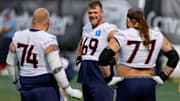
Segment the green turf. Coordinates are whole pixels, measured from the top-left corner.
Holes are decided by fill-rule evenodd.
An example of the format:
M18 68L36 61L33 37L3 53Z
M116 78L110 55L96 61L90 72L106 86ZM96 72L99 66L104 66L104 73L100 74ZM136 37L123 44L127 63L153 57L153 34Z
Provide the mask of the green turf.
M0 76L0 101L20 101L20 98L19 94L13 86L10 81L8 77L6 76Z
M12 85L8 77L6 76L0 76L0 101L20 101L20 96L18 92L16 90ZM177 90L177 88L178 84L176 83L170 82L166 82L165 84L157 89L157 101L180 101L180 95ZM71 82L72 87L75 88L81 89L81 85L75 81L77 81L77 75L76 75ZM68 97L68 101L82 101L84 100L80 100L72 99Z
M170 82L166 82L165 84L158 88L156 93L157 97L157 101L180 101L180 94L178 92L178 83Z

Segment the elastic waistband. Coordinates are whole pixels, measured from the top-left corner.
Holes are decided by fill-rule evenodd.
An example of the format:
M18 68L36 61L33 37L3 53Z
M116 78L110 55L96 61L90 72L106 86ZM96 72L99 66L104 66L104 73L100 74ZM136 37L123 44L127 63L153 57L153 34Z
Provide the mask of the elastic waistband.
M98 63L98 61L92 60L82 60L82 62L93 62Z
M150 76L127 76L129 77L125 77L125 79L138 78L148 78L152 79L152 77Z

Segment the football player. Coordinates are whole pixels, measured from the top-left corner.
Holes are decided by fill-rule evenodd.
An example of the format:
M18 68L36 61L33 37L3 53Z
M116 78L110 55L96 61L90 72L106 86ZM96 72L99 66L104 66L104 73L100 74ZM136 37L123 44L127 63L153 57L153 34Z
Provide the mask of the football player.
M32 29L28 29L21 31L17 31L14 35L11 43L9 47L9 51L6 62L7 62L7 66L10 78L16 89L20 91L22 101L60 101L59 88L56 82L60 83L61 87L66 91L66 93L72 97L79 99L82 97L82 93L78 90L76 89L72 89L69 83L65 73L64 69L61 64L59 54L58 44L55 36L46 32L48 29L50 24L49 13L45 8L38 8L34 11L32 21L33 27ZM16 66L17 66L17 61L19 62L20 66L20 77L18 77Z
M81 63L78 79L78 82L82 83L82 87L83 91L84 101L113 101L113 90L107 86L106 82L110 81L109 78L104 78L99 68L98 62L100 53L101 53L108 43L108 42L113 36L117 29L118 28L114 25L108 23L103 20L103 12L102 5L100 1L92 0L94 1L89 2L88 7L88 14L90 23L86 24L83 28L82 37L79 44L78 48L78 52L77 65L80 61Z
M178 62L179 58L179 56L176 51L168 40L164 37L162 33L158 31L149 29L145 19L144 12L142 9L138 8L132 8L128 10L127 19L127 25L128 29L123 31L118 31L110 41L108 45L103 51L100 56L99 61L100 66L105 66L110 65L112 60L113 60L115 53L119 53L119 58L117 70L117 74L121 77L124 77L124 80L118 83L117 84L118 88L117 89L117 97L116 101L156 101L155 95L155 89L156 83L161 84L166 80L168 79L170 74L172 73L176 66ZM154 76L154 69L156 65L156 61L159 53L161 50L168 59L167 65L163 68L162 72L156 76Z

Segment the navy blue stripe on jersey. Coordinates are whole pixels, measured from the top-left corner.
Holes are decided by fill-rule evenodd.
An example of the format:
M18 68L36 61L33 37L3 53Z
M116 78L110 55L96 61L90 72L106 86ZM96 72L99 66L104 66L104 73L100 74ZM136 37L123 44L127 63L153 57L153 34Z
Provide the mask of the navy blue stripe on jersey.
M39 31L41 30L34 29L30 29L30 31L35 32Z
M20 82L22 86L22 89L26 90L36 88L45 87L52 86L56 87L57 85L57 83L53 75L54 74L45 74L43 75L30 77L26 77L20 76Z
M120 47L120 44L117 38L113 37L117 42L119 45Z

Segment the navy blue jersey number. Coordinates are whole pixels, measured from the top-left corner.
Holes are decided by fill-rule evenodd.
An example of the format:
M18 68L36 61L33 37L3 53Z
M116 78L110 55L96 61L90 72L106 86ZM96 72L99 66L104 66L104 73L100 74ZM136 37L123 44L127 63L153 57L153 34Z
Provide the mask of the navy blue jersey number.
M86 43L88 39L88 36L83 43L82 49L83 51L83 53L81 54L86 55L89 48L91 51L90 55L94 55L98 46L98 39L94 38L91 38L88 46Z
M18 43L17 46L17 48L23 48L23 51L21 57L21 64L20 62L21 66L24 66L25 56L26 58L26 62L34 65L32 66L35 68L39 67L36 65L38 64L37 55L33 53L32 52L32 51L34 47L34 45L30 45L30 47L28 51L28 52L27 54L27 50L29 46L28 44L20 43ZM32 59L31 57L32 54Z
M127 63L132 63L139 49L140 44L143 43L144 47L145 46L144 42L138 41L132 41L128 40L127 43L127 45L135 45L135 46L130 56L127 61ZM151 40L150 44L149 42L150 45L148 55L144 63L145 64L149 64L149 62L151 59L155 46L156 40Z

